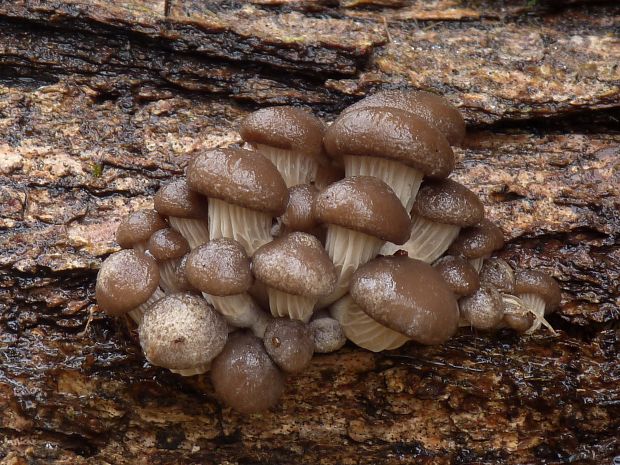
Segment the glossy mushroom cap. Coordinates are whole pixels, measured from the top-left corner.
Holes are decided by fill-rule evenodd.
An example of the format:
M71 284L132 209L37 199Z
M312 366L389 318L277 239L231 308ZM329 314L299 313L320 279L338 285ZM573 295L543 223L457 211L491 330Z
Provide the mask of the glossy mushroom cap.
M319 193L318 189L310 184L302 184L294 186L289 189L289 198L287 207L285 212L281 217L282 225L289 231L299 231L311 233L320 225L314 216L312 207L315 199Z
M222 351L226 342L228 333L226 322L204 299L190 294L180 293L166 296L158 301L146 311L139 329L140 343L147 359L154 365L176 370L187 370L206 365Z
M311 332L306 324L300 321L286 318L276 318L271 320L266 329L263 339L266 351L274 362L284 371L290 373L298 373L304 370L309 364L312 358L314 351L314 343Z
M242 245L230 238L218 238L210 241L193 250L188 256L185 270L188 281L198 290L216 296L224 296L240 294L246 292L252 285L253 279L250 267L250 261Z
M518 294L535 294L541 297L545 303L545 314L550 314L558 309L561 301L561 291L556 281L546 273L534 270L526 270L516 273L515 278L515 292Z
M316 298L329 294L334 290L337 279L337 274L334 265L319 240L310 234L299 232L293 232L260 247L254 254L252 258L252 269L256 278L271 287L290 294Z
M148 256L131 249L125 249L111 255L104 261L98 273L96 285L96 299L100 308L112 316L120 316L134 309L148 300L158 287L159 281L159 269L154 259Z
M313 209L315 217L321 222L339 226L364 233L377 238L397 244L403 244L409 238L410 222L409 215L398 198L389 186L377 178L368 176L354 176L343 179L329 186L319 194L315 201Z
M345 109L343 113L364 108L381 107L396 108L416 115L443 134L451 145L459 145L465 137L465 122L458 109L443 97L436 94L424 91L400 90L389 90L379 92L366 97L355 104Z
M185 178L179 178L168 183L160 188L154 197L154 207L162 216L170 216L182 218L187 218L206 219L208 216L207 199L189 189Z
M147 247L152 256L159 262L172 259L180 258L189 252L190 249L187 241L183 236L173 229L167 228L156 231L150 238L147 244Z
M366 108L344 113L327 129L324 139L325 148L329 155L335 158L340 158L346 155L386 158L398 161L422 172L428 177L439 178L446 178L453 169L455 162L454 155L446 138L438 131L427 124L424 120L413 114L396 109L383 107L381 108Z
M190 188L208 197L213 197L238 206L278 216L284 213L288 200L288 189L282 177L274 165L267 159L258 153L241 149L227 148L204 151L200 153L192 159L187 169L187 182Z
M482 330L488 330L496 328L502 320L504 315L504 304L500 293L495 289L491 287L482 287L470 296L463 297L459 301L459 307L461 315L472 327Z
M448 252L453 255L459 255L471 259L488 256L494 251L502 248L505 244L503 233L498 227L489 220L483 219L478 225L463 229L459 235L449 248Z
M130 214L122 220L118 227L116 234L116 241L124 249L132 248L135 244L147 242L153 233L157 231L168 227L164 219L154 210L140 210Z
M221 353L213 362L211 368L211 378L217 397L235 410L244 413L253 413L266 410L275 405L282 395L284 388L284 377L267 353L261 340L249 333L239 332L230 335L228 342Z
M241 137L245 142L264 145L294 151L313 158L322 163L326 162L322 142L325 128L323 122L309 112L301 109L289 106L280 106L261 109L250 114L242 122L239 132Z
M480 286L480 282L478 274L473 266L464 258L452 256L444 256L437 260L433 266L440 274L448 286L457 297L467 296L476 291Z
M183 256L176 265L175 270L175 281L178 289L187 292L194 292L199 291L187 280L186 271L186 266L189 253Z
M500 258L491 258L485 261L480 272L480 280L482 284L494 287L499 291L503 293L510 294L514 293L515 276L512 267L504 260Z
M476 194L461 184L450 179L431 181L426 181L418 192L412 210L412 214L418 215L433 222L456 225L461 227L474 226L484 218L484 206Z
M422 344L438 344L447 340L456 332L459 318L457 303L453 294L438 272L426 263L406 257L391 256L374 259L361 267L354 273L350 287L350 295L358 306L373 319L391 329L405 335Z

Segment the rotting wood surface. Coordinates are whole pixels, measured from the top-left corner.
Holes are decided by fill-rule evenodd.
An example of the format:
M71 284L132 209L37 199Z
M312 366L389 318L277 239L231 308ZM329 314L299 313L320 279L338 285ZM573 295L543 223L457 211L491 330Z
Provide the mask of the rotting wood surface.
M606 3L572 2L366 1L140 2L0 1L0 464L228 464L376 464L380 463L463 464L610 463L620 452L620 348L618 326L620 315L620 74L619 7ZM241 416L217 405L207 377L183 378L149 366L141 356L133 330L99 313L93 299L94 278L103 257L117 249L112 236L122 215L148 205L161 182L180 173L194 150L237 142L236 128L242 116L262 105L284 103L307 105L329 120L341 109L373 89L407 85L441 91L464 111L470 128L454 177L482 195L490 218L498 223L511 241L501 254L517 267L545 269L557 278L563 290L562 310L551 319L560 334L519 337L507 332L491 335L464 332L444 346L428 348L410 345L391 353L373 354L350 347L332 355L317 356L308 372L290 380L282 405L265 415Z

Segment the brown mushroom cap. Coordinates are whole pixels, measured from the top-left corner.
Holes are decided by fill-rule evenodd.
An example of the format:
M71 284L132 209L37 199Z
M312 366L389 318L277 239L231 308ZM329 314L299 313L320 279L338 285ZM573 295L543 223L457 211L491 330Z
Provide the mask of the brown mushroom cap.
M378 92L366 97L355 104L345 109L343 113L364 108L381 107L396 108L417 115L444 135L451 145L459 145L465 137L465 122L458 109L442 96L430 92L406 90L390 90Z
M501 295L495 288L488 287L482 287L469 296L464 297L459 300L459 307L462 317L475 328L482 330L487 330L496 328L502 320L504 315L504 305Z
M282 177L276 168L267 158L256 152L231 148L224 148L205 151L198 154L191 160L187 169L187 182L190 188L208 197L217 198L229 203L250 209L279 216L285 212L288 199L288 189Z
M139 329L140 342L146 357L151 364L177 370L185 370L209 363L214 358L222 351L226 342L228 332L226 323L222 316L213 309L204 299L194 295L183 293L167 295L151 306L145 313Z
M484 219L477 225L463 229L447 251L453 255L460 255L470 259L478 258L488 256L494 251L500 249L505 245L503 233L495 224L488 220Z
M389 186L377 178L368 176L352 176L339 181L329 186L318 195L313 206L314 215L321 222L340 226L349 229L361 232L399 245L404 243L409 239L410 227L410 217L400 201Z
M230 335L228 342L221 353L213 362L211 368L211 378L217 396L225 403L241 413L252 413L266 410L275 405L282 395L284 388L284 377L267 353L261 340L249 333L243 332L237 332Z
M316 159L322 163L326 161L322 141L325 128L323 122L309 112L301 109L289 106L281 106L260 109L247 116L241 124L239 132L242 139L249 143L260 144L287 150L291 150Z
M432 181L425 181L417 195L412 210L412 214L418 215L434 222L455 225L463 227L472 226L480 222L484 216L484 206L476 194L461 184L450 179Z
M266 351L274 362L284 371L290 373L298 373L304 370L309 364L312 358L314 351L314 343L311 332L306 324L300 321L286 318L274 318L267 325L263 339Z
M317 228L319 224L314 216L312 207L315 199L319 193L318 189L310 184L301 184L289 188L289 198L287 207L285 212L280 219L289 231L301 231L310 233Z
M179 258L188 253L190 249L187 241L183 236L173 229L167 228L156 231L150 238L147 244L147 247L149 251L157 261L162 261Z
M337 279L337 275L335 267L319 240L315 237L309 234L301 232L293 232L264 245L257 249L252 258L252 270L257 279L263 282L268 286L290 294L317 298L329 294L334 290Z
M159 281L159 268L153 258L131 249L125 249L111 255L103 262L98 274L96 284L96 299L100 308L112 316L119 316L134 309L148 300L158 287Z
M246 292L253 283L253 279L250 267L250 261L242 245L230 238L219 238L210 241L192 250L188 256L185 270L187 278L190 284L200 291L217 296L223 296L240 294Z
M444 256L436 261L433 266L438 271L453 293L460 297L472 294L480 287L480 281L475 268L466 260L460 257L450 256Z
M187 218L206 219L208 216L207 199L189 189L185 178L179 178L168 183L162 186L154 196L154 208L162 215L183 218Z
M514 272L510 265L504 260L500 258L490 258L485 261L480 271L480 279L481 283L496 288L499 292L510 294L514 293L514 289L515 279Z
M545 302L545 314L552 313L558 309L561 301L561 291L556 281L546 273L534 270L524 270L515 274L515 292L518 294L535 294L541 297Z
M350 294L357 305L374 320L423 344L438 344L444 342L456 332L459 318L457 303L453 294L438 272L426 263L403 256L378 257L361 267L354 273L350 287Z
M168 227L164 219L154 210L140 210L130 214L121 221L116 232L116 241L121 247L126 249L131 248L138 243L147 242L151 235L157 231Z
M413 114L398 109L381 107L382 108L366 108L341 114L327 130L324 139L325 149L331 157L340 158L345 155L375 157L393 159L422 172L426 176L436 178L446 178L453 169L455 162L454 155L446 138L438 131L427 124L424 120Z
M183 291L197 291L197 289L187 280L186 271L187 258L189 257L189 253L183 256L177 264L175 268L175 278L176 284L179 289Z

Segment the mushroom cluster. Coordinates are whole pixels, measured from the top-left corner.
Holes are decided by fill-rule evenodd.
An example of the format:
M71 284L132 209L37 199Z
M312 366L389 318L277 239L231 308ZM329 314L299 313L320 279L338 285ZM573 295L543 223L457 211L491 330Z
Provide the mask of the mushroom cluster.
M104 260L97 279L96 296L100 308L113 316L128 315L137 323L141 347L149 362L185 376L209 372L216 393L223 402L242 413L258 412L274 405L282 394L286 376L304 371L315 353L335 352L348 340L373 352L394 349L410 341L425 344L442 344L463 325L486 331L505 327L528 334L548 324L544 316L558 308L561 297L556 280L538 271L514 271L506 261L491 256L505 244L502 231L485 217L483 204L471 190L449 178L456 162L451 146L462 143L466 126L458 110L442 97L427 92L385 91L369 96L348 108L329 126L307 111L285 106L261 109L247 116L240 127L241 146L203 150L192 157L184 176L163 185L154 198L154 209L133 212L118 225L117 240L122 249Z

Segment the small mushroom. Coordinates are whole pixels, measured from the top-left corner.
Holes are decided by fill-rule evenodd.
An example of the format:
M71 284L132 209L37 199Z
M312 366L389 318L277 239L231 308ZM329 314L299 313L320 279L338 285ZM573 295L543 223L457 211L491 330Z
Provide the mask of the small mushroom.
M154 197L154 207L161 215L166 216L171 227L180 233L188 242L191 249L193 249L209 240L208 215L207 200L197 193L190 190L185 178L179 178L168 183L161 187Z
M271 241L272 217L280 216L285 212L288 199L288 190L280 174L270 161L258 153L240 149L229 148L209 150L198 154L191 160L187 170L187 181L190 188L208 197L209 223L209 237L213 239L228 237L236 240L244 246L250 257L258 247Z
M535 316L529 309L521 299L513 295L506 294L502 294L502 298L504 305L504 311L503 324L520 333L524 333L531 328L535 321Z
M331 317L328 312L324 310L320 310L314 314L312 319L309 324L309 328L311 332L314 344L314 353L330 353L338 350L343 347L346 342L346 337L340 323L336 319Z
M316 303L319 298L328 295L334 290L337 279L336 269L319 240L310 234L299 232L294 232L266 244L257 250L252 258L252 269L255 277L266 285L269 298L269 305L273 316L288 317L306 322L310 319Z
M462 229L459 235L448 249L448 252L452 255L458 255L467 258L478 272L481 270L484 260L490 257L493 251L501 249L504 245L504 237L502 232L497 226L487 219L483 219L478 225Z
M178 281L176 275L176 268L182 257L189 252L189 246L187 240L175 230L170 228L166 228L157 231L152 235L147 244L148 249L151 255L157 260L160 274L160 285L166 293L174 293L184 290L178 286Z
M140 343L146 358L151 364L169 369L175 373L187 376L203 373L208 370L212 360L223 350L228 334L226 322L203 298L194 295L182 293L168 295L157 302L146 311L139 328Z
M321 192L315 200L313 210L316 218L327 225L326 249L335 266L339 277L336 289L328 296L320 300L319 306L324 307L334 302L347 293L351 277L358 267L375 257L379 252L386 240L400 245L405 242L409 236L409 215L390 187L377 178L368 176L355 176L346 178L331 185Z
M202 292L204 296L225 318L230 325L241 328L251 328L256 335L262 336L269 319L268 315L263 312L248 293L253 281L249 259L242 245L230 238L219 238L210 241L196 248L189 254L185 267L186 277L191 285Z
M449 179L435 181L425 181L416 198L411 211L412 225L409 239L403 246L387 243L380 252L384 255L390 255L401 249L406 251L409 257L432 263L446 251L458 235L461 228L473 226L480 222L484 215L484 207L476 194L459 183Z
M227 343L223 350L213 361L211 369L211 377L215 392L218 398L238 412L245 413L254 413L264 411L276 405L284 390L284 376L268 355L261 340L250 333L238 332L230 335Z
M250 114L243 121L240 128L240 135L250 148L256 150L267 158L277 167L288 187L313 182L316 178L319 166L327 164L322 142L324 127L322 121L310 113L299 108L287 106L280 106L261 109Z
M382 107L395 108L417 115L445 136L451 145L460 145L465 137L465 123L458 109L442 96L429 92L423 91L401 90L388 90L379 92L366 97L355 104L345 109L343 113L354 111L364 108Z
M480 282L485 285L492 286L500 292L504 294L513 294L515 281L514 271L510 265L504 260L500 258L490 258L485 260L480 271Z
M167 228L168 226L164 219L154 210L140 210L130 214L122 220L117 229L116 234L116 242L124 249L134 248L138 252L144 253L147 248L147 243L152 234L161 229Z
M455 295L457 299L461 297L470 295L480 288L480 280L478 274L471 264L465 258L450 256L445 256L436 261L433 266L440 274L449 287Z
M267 326L263 339L264 345L267 352L273 361L277 364L279 368L288 373L299 373L305 369L310 363L314 352L314 342L308 326L300 321L283 318L274 318Z
M344 167L339 164L336 160L329 159L327 164L319 166L317 173L316 179L314 183L317 189L322 190L331 184L345 178Z
M151 257L131 249L125 249L110 255L102 264L97 277L95 297L100 308L112 316L120 316L128 313L136 323L140 323L144 311L165 295L158 287L160 275L156 261Z
M471 326L480 330L490 330L498 327L504 316L504 305L501 294L494 288L487 286L483 286L472 294L459 300L459 308L462 321L461 326Z
M189 253L187 253L179 260L175 268L174 279L175 277L175 286L182 292L199 292L187 279L186 272L186 266Z
M410 211L423 177L446 178L453 169L455 161L453 152L447 140L442 134L416 115L392 108L364 108L342 113L327 130L324 139L326 151L332 158L343 159L346 177L362 175L378 177L390 186L407 210Z
M515 273L515 293L532 312L535 316L535 321L531 328L525 332L530 334L537 330L542 325L546 326L551 332L555 334L555 332L549 323L545 320L544 316L554 312L558 309L561 301L561 291L555 279L543 272L535 270L526 270Z
M321 226L314 216L313 209L313 203L319 192L317 188L310 184L301 184L289 188L289 199L285 213L277 219L276 230L274 236L282 236L288 233L296 231L305 232L313 235L317 237L324 236Z

